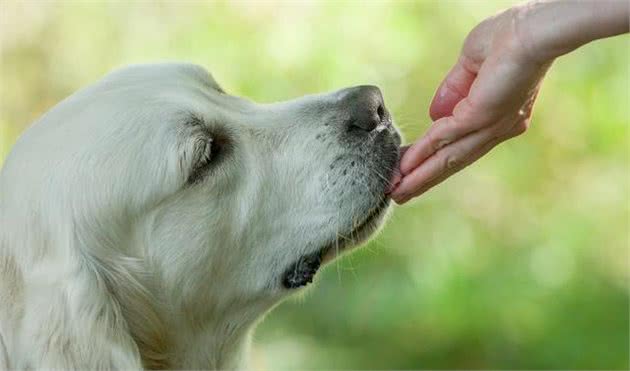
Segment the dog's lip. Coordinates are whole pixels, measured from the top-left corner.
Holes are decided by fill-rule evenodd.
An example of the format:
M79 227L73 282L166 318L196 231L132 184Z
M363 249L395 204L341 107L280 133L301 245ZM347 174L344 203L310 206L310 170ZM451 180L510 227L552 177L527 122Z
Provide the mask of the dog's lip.
M302 257L288 268L284 273L282 283L285 288L292 289L301 287L311 283L322 262L322 251L317 251L317 252L302 256Z
M283 276L282 281L283 286L288 289L293 289L305 286L312 282L314 277L321 265L329 261L342 251L349 244L353 245L360 241L351 240L348 244L348 239L337 237L331 242L326 244L318 250L310 254L301 257L286 270ZM390 197L384 197L375 207L370 210L360 223L356 223L349 234L351 236L362 236L364 231L369 228L373 227L375 220L379 218L390 203Z

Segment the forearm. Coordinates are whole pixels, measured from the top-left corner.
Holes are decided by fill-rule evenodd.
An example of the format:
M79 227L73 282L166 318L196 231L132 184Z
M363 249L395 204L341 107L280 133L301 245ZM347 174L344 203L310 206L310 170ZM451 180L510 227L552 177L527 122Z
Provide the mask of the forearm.
M555 0L551 1L530 2L517 8L515 20L517 31L522 38L529 54L538 61L543 62L556 58L594 40L629 32L630 3L625 0Z

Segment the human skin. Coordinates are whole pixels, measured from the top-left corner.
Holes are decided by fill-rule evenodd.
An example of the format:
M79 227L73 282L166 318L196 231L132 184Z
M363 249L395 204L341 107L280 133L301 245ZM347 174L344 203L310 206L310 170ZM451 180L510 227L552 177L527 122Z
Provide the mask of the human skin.
M508 9L483 21L470 32L465 41L458 61L440 84L430 106L430 117L434 122L422 138L404 150L400 165L400 175L390 196L400 205L420 195L478 159L502 142L525 132L529 127L532 108L546 72L556 58L594 40L629 32L630 3L625 1L598 0L576 1L559 0L543 2L531 2Z

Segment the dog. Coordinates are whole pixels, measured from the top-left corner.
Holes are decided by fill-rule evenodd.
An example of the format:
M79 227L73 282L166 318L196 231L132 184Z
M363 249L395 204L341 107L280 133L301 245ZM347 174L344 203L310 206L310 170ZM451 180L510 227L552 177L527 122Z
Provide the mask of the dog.
M376 86L358 86L274 104L259 104L227 94L204 68L189 64L168 63L130 66L113 72L55 105L20 137L5 161L0 177L0 368L117 369L233 369L246 367L249 338L258 320L280 301L310 283L321 266L369 238L385 220L391 202L387 194L399 160L400 136Z

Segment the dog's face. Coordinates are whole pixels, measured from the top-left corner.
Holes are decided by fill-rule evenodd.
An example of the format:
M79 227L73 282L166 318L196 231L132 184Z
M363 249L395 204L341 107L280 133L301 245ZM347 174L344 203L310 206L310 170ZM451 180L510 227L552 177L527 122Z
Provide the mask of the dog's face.
M188 65L135 66L114 73L66 100L49 112L16 146L15 161L8 160L6 173L17 172L18 160L27 165L24 181L47 185L45 197L50 197L51 217L70 218L83 236L85 245L104 261L118 254L147 260L159 275L166 291L209 302L248 302L257 298L277 298L311 281L320 264L364 240L378 227L390 203L385 194L398 160L400 138L377 88L364 86L273 104L257 104L226 94L203 69Z

